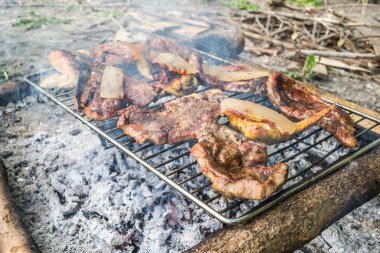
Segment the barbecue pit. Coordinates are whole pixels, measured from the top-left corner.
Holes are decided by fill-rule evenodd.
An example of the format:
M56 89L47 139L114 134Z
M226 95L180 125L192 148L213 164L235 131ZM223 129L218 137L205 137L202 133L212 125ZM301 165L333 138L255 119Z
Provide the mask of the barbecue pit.
M188 154L188 149L194 143L185 143L172 146L156 147L150 144L138 145L125 136L121 136L121 131L115 128L116 123L115 119L103 123L95 122L90 122L73 112L71 102L71 90L51 90L47 91L41 91L66 110L102 137L105 147L117 146L125 154L134 156L143 162L150 171L163 178L168 177L170 180L168 184L172 185L191 200L190 205L195 212L201 212L194 204L204 208L213 216L228 224L238 223L258 215L282 200L322 178L322 177L339 169L343 164L365 152L378 144L378 136L370 131L377 127L379 123L374 117L346 108L356 120L360 147L349 154L349 150L344 149L327 134L322 130L315 128L307 132L294 142L271 147L269 151L272 155L272 162L283 159L293 160L295 165L290 175L294 177L280 193L263 202L228 201L222 198L217 192L213 191L205 178L200 174L194 161ZM268 105L267 101L251 94L228 93L229 96L246 99ZM38 72L40 73L27 76L25 80L32 85L38 85L39 78L50 72ZM209 224L210 232L220 227L220 223L213 219ZM137 233L127 235L134 240L138 241ZM338 159L343 159L342 163L334 164ZM141 170L143 168L136 164L136 168ZM311 161L304 161L305 157ZM159 101L157 105L164 101ZM334 167L330 168L331 163ZM221 59L213 59L217 61ZM201 89L199 92L205 91ZM364 127L362 123L366 123Z

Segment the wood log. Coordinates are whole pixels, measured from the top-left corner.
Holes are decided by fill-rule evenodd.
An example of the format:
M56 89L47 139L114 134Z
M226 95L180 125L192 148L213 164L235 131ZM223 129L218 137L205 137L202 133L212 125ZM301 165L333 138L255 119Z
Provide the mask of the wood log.
M9 196L9 191L7 183L7 179L4 162L0 159L0 253L25 253L40 252L32 241L27 235L20 222L17 213L17 209L11 203Z
M307 243L319 234L326 228L334 222L373 197L380 193L380 148L377 148L370 153L352 162L348 165L337 172L325 178L316 184L311 186L305 190L291 197L265 213L250 221L240 226L228 227L217 232L187 252L286 252L291 252Z

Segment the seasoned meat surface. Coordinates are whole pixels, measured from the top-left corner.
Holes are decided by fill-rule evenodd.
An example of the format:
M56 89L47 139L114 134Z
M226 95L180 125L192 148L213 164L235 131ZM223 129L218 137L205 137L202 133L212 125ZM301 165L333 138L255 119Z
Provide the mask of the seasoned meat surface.
M87 118L95 120L104 120L112 117L121 115L125 110L129 102L138 106L142 107L147 105L156 98L157 95L152 86L141 79L136 79L126 75L124 77L124 95L123 99L109 99L100 97L100 88L104 67L104 65L97 63L93 63L89 64L83 64L81 73L77 87L74 94L74 103L77 109L83 111L83 112Z
M228 198L232 198L253 199L258 200L268 197L276 191L285 183L287 174L287 164L281 163L270 166L266 166L268 158L265 144L251 141L241 137L238 133L226 126L213 125L202 128L202 131L198 131L197 136L198 142L191 150L192 155L196 158L201 170L212 183L212 187Z
M273 104L283 112L288 118L300 121L311 116L317 112L323 110L332 104L325 101L320 97L310 92L305 86L298 82L275 71L270 77L267 84L267 90L268 96ZM332 111L323 118L318 124L333 135L339 141L346 147L352 148L356 146L357 142L354 135L355 129L351 117L339 107L335 107Z
M218 90L211 90L203 94L194 94L176 99L166 103L161 108L153 109L142 109L132 106L125 111L118 121L118 127L124 130L126 134L134 138L139 144L150 140L157 145L168 143L175 143L195 139L196 133L202 124L211 125L216 123L220 116L220 101L225 97L222 91Z
M145 107L157 97L157 93L154 90L153 86L152 86L148 84L143 80L134 78L126 75L124 79L124 91L126 100L133 104L138 106L141 107Z

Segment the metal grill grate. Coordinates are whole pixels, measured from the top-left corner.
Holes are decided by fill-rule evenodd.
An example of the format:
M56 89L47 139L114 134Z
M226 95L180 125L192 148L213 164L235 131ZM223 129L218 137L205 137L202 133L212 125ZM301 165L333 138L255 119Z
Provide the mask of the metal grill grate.
M349 114L355 118L356 136L358 140L358 148L351 150L343 148L331 135L319 127L313 127L297 138L286 143L268 146L270 164L281 162L289 162L289 168L288 181L280 191L263 201L251 201L239 200L229 201L223 198L221 194L212 189L210 182L200 171L195 160L190 154L189 149L195 142L186 142L173 145L167 145L156 146L151 143L138 144L121 130L116 127L117 117L101 122L91 121L73 111L73 90L52 89L45 90L38 86L38 79L52 71L50 70L27 76L23 79L40 92L62 107L101 136L111 146L115 146L124 152L203 209L216 218L226 224L239 224L263 212L272 206L318 181L369 150L380 144L380 137L371 130L380 125L379 120L364 114L342 106ZM265 98L249 93L241 93L225 92L228 96L251 101L271 107L270 102ZM366 127L358 126L359 122L365 123ZM158 101L153 107L158 106L164 102ZM197 91L202 92L210 88L204 88ZM166 97L172 99L175 97Z

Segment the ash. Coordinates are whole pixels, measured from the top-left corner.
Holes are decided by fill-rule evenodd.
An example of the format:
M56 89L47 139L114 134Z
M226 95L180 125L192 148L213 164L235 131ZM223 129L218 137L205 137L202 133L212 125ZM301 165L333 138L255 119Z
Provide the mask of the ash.
M204 237L222 226L222 224L185 199L151 173L147 171L133 160L125 156L115 148L105 149L101 144L100 139L85 126L61 109L41 97L28 97L26 100L0 108L0 139L2 144L0 148L0 158L4 159L6 165L13 198L16 204L20 208L22 218L26 228L43 252L176 252L186 250L201 241Z

